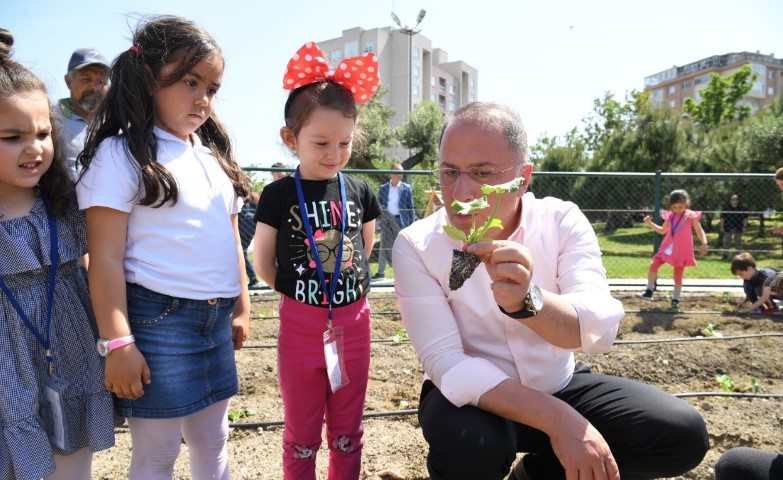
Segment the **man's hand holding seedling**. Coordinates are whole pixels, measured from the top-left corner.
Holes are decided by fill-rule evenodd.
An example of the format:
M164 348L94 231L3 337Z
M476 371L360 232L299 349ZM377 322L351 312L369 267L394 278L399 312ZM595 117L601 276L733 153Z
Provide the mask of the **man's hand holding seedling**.
M508 312L515 312L521 310L524 305L524 298L530 286L533 272L533 262L531 253L527 248L516 242L504 240L497 240L468 245L466 252L478 256L485 265L491 281L490 285L497 304Z
M462 202L455 200L450 207L458 214L470 214L473 220L470 230L466 233L459 229L450 225L445 225L444 230L450 238L463 241L468 246L491 239L487 234L490 229L503 229L502 221L497 217L497 212L504 193L517 193L525 178L519 177L509 182L498 185L483 185L481 189L484 196L469 202ZM473 272L480 261L479 257L461 250L453 250L452 268L450 274L450 289L455 290L460 288ZM477 212L490 206L486 198L494 192L496 200L492 213L483 225L476 225L475 221Z

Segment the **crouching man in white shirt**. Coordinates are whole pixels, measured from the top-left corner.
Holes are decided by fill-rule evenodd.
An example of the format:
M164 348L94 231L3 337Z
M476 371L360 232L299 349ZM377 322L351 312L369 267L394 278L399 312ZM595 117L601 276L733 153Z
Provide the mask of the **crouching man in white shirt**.
M632 380L575 369L574 352L607 352L613 344L623 312L622 304L610 295L595 232L576 204L549 197L540 200L527 191L534 167L526 158L527 138L518 113L504 106L490 103L473 103L459 110L445 128L441 141L439 178L446 207L401 231L394 245L395 285L403 320L427 377L422 388L419 410L421 428L430 448L426 463L432 479L504 479L509 473L517 452L528 452L514 468L509 478L592 480L673 477L698 466L710 445L702 416L688 404L667 393ZM482 197L481 184L501 184L522 176L524 182L519 192L502 194L496 215L503 227L488 230L488 240L467 247L483 261L462 287L452 291L448 285L453 249L462 249L462 242L447 237L443 227L447 224L467 233L473 225L482 225L498 201L494 193L487 198L491 207L479 211L475 219L455 212L450 206L453 200L468 202Z

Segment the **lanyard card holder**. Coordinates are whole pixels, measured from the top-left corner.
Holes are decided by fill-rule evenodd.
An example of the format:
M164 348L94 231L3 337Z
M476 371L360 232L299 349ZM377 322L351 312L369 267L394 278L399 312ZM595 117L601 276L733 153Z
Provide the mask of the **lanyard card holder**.
M327 374L332 392L336 391L349 383L349 379L345 370L343 344L343 326L338 326L326 330L323 335L323 340Z
M664 250L664 254L667 256L672 256L673 252L673 247L674 247L673 243L670 243Z
M64 392L68 385L67 382L51 374L44 380L43 391L42 419L51 442L55 446L64 451L69 451L70 444L69 433L72 429L68 428L68 420L65 414L64 401Z

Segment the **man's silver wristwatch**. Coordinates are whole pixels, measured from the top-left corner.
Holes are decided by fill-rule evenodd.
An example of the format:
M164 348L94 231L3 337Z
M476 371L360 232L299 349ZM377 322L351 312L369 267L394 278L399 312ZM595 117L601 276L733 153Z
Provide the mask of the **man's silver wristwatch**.
M543 307L543 297L541 289L536 285L531 282L529 289L523 301L523 307L519 311L513 312L508 312L499 306L500 310L508 316L514 319L525 319L537 315Z

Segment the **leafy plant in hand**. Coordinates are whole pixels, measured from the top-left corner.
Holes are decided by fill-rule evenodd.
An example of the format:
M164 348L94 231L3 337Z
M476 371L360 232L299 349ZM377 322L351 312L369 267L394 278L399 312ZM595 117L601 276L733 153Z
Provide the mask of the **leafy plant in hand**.
M451 239L463 241L467 245L473 244L489 239L486 235L492 228L503 229L502 221L496 216L501 200L502 194L518 192L525 178L519 177L509 182L498 185L484 185L480 188L484 196L469 202L452 201L451 207L456 214L468 214L472 216L472 224L470 230L466 233L452 225L445 225L444 230ZM449 279L449 286L451 290L458 290L472 274L480 262L480 257L462 250L454 249ZM487 197L493 193L496 194L496 202L492 213L483 225L476 225L476 213L490 206Z

